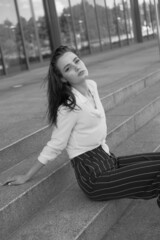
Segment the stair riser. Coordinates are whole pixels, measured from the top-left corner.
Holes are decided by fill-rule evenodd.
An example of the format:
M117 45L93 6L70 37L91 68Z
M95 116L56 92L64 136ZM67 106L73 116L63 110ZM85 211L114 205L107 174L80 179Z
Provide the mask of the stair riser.
M155 73L152 73L146 77L141 79L118 90L113 93L112 93L107 96L102 98L103 105L105 106L105 110L107 111L112 109L116 106L123 102L129 97L133 95L137 95L139 93L147 87L148 87L160 81L160 73L159 71Z
M107 137L107 141L108 141L111 148L113 148L118 145L127 138L131 135L133 134L139 129L152 119L160 112L160 97L159 97L152 102L136 113L131 117L110 132Z

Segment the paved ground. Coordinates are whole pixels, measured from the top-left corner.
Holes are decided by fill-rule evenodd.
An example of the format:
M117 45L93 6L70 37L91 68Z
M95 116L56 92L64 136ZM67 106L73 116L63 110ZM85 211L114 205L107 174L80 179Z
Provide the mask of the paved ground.
M44 86L44 78L47 72L48 67L44 67L24 72L11 77L0 79L0 111L1 115L0 122L0 149L39 129L47 124L46 111L47 106L46 93L46 86ZM90 78L94 79L98 84L100 95L102 97L119 88L131 82L136 79L140 78L158 69L159 69L160 58L156 39L153 41L141 44L131 45L130 47L126 47L85 57L83 59L88 67L90 74Z

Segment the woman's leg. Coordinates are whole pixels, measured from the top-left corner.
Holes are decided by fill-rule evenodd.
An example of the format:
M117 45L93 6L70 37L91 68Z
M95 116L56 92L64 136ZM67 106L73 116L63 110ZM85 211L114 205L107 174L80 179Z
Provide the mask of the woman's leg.
M136 154L138 155L125 156L116 158L112 153L110 157L101 147L99 147L91 151L83 154L80 156L76 157L72 163L74 162L73 166L75 170L77 179L80 186L87 196L95 200L110 200L124 198L131 198L150 199L158 196L160 191L160 153Z
M117 158L117 159L119 163L119 167L121 167L136 163L137 162L143 162L152 160L153 161L160 160L160 153L158 152L155 152L151 153L145 153L137 154L126 156L121 156Z
M141 154L121 157L117 158L119 165L119 167L110 171L109 171L102 175L90 181L94 190L93 190L91 198L98 200L109 200L123 198L134 198L149 199L158 196L160 189L160 153L151 153L149 154Z

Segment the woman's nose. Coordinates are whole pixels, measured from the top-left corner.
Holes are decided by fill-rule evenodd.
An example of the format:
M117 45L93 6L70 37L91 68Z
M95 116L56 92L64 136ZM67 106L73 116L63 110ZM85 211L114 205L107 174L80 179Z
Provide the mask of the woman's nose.
M74 63L74 67L75 71L79 71L80 68L75 64Z

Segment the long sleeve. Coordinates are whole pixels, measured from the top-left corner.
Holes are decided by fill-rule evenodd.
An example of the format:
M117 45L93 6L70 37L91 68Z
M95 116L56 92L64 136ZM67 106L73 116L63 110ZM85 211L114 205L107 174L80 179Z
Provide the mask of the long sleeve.
M41 163L46 164L50 161L56 158L62 151L62 150L66 148L66 147L72 131L77 121L78 115L77 111L72 111L63 106L61 106L58 112L57 121L57 126L54 126L52 134L51 139L46 145L43 149L38 158L38 159Z

